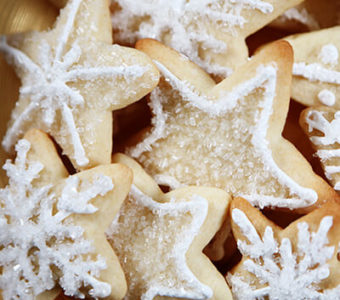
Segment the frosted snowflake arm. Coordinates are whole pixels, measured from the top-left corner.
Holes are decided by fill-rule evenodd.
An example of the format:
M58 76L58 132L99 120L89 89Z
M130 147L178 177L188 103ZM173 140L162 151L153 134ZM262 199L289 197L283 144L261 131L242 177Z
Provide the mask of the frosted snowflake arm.
M131 78L136 78L140 77L146 73L147 67L138 66L137 64L132 66L128 66L106 67L77 67L68 72L65 76L65 81L70 82L78 80L96 80L99 78L107 77L111 78L115 78L121 76L128 79Z
M62 110L62 114L67 127L69 128L69 132L71 136L71 139L74 151L74 158L79 166L84 166L88 164L89 162L88 158L86 156L85 150L82 143L78 132L76 126L72 112L70 108L64 103L63 102Z
M75 0L69 3L68 7L69 13L65 24L62 30L61 35L58 40L59 40L55 52L55 61L60 61L60 59L64 50L68 40L73 28L76 16L82 0Z
M76 175L66 180L66 184L59 199L57 208L61 211L63 211L81 214L88 214L96 212L98 209L93 205L88 202L99 195L104 196L108 191L112 190L114 186L111 179L106 176L98 176L89 187L85 183L81 184L79 179Z
M8 159L3 167L6 172L10 182L10 184L15 186L25 188L32 183L32 181L38 177L40 172L43 168L43 165L39 162L33 162L27 163L27 155L30 148L30 144L27 140L23 139L17 143L15 148L18 153L14 164Z
M308 225L306 222L302 222L298 223L298 247L299 253L303 254L303 257L299 265L299 269L302 273L309 269L314 267L317 265L324 265L333 255L335 247L331 246L325 246L329 243L327 236L328 233L333 224L333 218L330 216L325 216L320 223L318 231L315 233L310 234Z
M336 112L335 119L330 122L325 118L322 112L318 111L310 111L307 117L307 121L309 126L310 133L314 129L316 129L325 135L321 137L314 136L310 138L312 142L318 145L328 145L332 144L336 142L340 142L340 137L339 133L340 127L340 113L338 118Z
M244 213L240 209L235 208L232 212L232 218L235 223L240 229L243 235L249 240L250 244L243 241L238 240L238 246L241 252L242 253L256 259L269 253L275 253L277 250L277 243L274 238L272 228L268 226L266 227L262 240L261 238L252 224Z
M41 68L36 64L25 54L21 51L15 48L10 46L7 42L7 38L4 36L0 36L0 51L3 52L7 56L14 61L15 65L17 65L24 68L25 71L30 73L31 75L36 77L40 79L44 77Z

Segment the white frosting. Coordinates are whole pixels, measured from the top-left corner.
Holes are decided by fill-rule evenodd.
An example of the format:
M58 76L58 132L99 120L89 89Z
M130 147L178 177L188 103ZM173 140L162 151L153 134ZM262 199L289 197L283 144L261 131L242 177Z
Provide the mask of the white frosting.
M151 300L158 295L163 296L194 299L207 299L213 296L212 291L209 287L199 282L187 265L186 253L195 238L199 233L200 229L206 218L208 210L207 200L195 194L190 201L183 201L157 202L141 191L134 184L132 186L129 199L124 203L119 215L112 224L108 234L109 238L125 272L128 284L128 292L125 299L138 299Z
M326 89L324 89L319 92L318 97L321 103L328 106L333 106L335 104L336 100L335 94L332 92Z
M336 190L340 190L340 165L336 162L340 157L340 111L335 112L333 117L331 121L328 121L325 116L325 112L314 110L308 112L306 117L306 121L309 127L309 132L316 130L322 133L322 136L311 136L310 139L313 144L315 144L318 149L316 154L321 160L325 173L326 177L331 181L333 185ZM329 147L335 145L335 149Z
M279 17L285 20L294 20L299 22L307 26L309 29L316 30L320 28L320 26L313 16L306 10L306 8L295 7L288 10L283 14Z
M338 63L339 53L337 47L333 44L328 44L323 46L319 55L319 59L325 64L333 65L337 65Z
M316 191L300 186L278 167L273 158L266 137L269 119L271 115L276 86L276 68L270 65L259 67L255 76L247 81L237 86L230 92L222 95L216 100L211 100L199 94L186 82L181 81L159 62L155 62L163 75L175 91L178 91L186 106L197 109L203 114L208 114L213 120L226 114L232 114L241 107L242 99L259 87L265 88L263 99L258 108L261 112L256 113L256 123L250 128L241 122L240 126L246 126L247 129L239 128L232 128L239 133L239 140L246 139L241 133L250 131L252 144L256 158L262 164L267 176L273 178L277 181L275 190L279 190L277 186L283 189L288 189L288 194L275 195L274 191L259 190L260 183L255 184L256 180L261 180L257 175L251 182L247 182L246 190L232 189L231 185L223 186L227 191L244 197L259 207L269 206L286 207L293 208L309 206L317 200ZM152 154L164 138L177 133L173 132L174 120L170 125L167 120L170 116L170 112L164 112L163 106L167 104L168 99L157 90L152 96L152 105L154 116L154 127L149 135L139 144L129 150L129 154L139 159L153 176L160 176L174 178L181 184L186 184L174 174L162 172L155 173L148 169L149 164L159 158ZM161 158L155 163L160 170L172 166L176 173L177 165L184 158L173 152L170 162L168 157ZM228 149L223 141L218 142L212 141L217 149L217 159L234 155ZM242 159L248 160L247 157L241 157L236 168L230 171L230 179L243 171ZM188 115L188 123L197 128L200 117L196 118ZM206 180L202 174L202 181L187 184L215 184ZM179 147L185 149L190 142L179 141ZM181 108L177 107L171 114L179 113ZM143 157L144 153L150 153L152 158ZM201 140L202 145L197 145L198 150L207 142ZM222 170L228 166L222 165L217 167ZM233 127L237 126L237 120L232 122ZM214 174L214 168L206 171ZM221 176L216 169L216 178ZM182 174L191 170L182 170ZM258 172L258 170L246 171L249 172ZM242 181L247 180L244 175ZM167 184L172 185L173 180ZM215 128L211 128L211 134ZM176 118L175 114L171 118ZM192 154L194 159L196 154ZM201 172L196 169L196 173Z
M53 127L55 131L57 114L60 114L62 119L59 131L61 138L54 136L63 149L65 144L73 146L73 153L65 153L75 160L76 166L84 166L89 163L80 134L80 130L76 124L76 116L86 104L80 90L76 89L72 83L79 81L94 81L99 79L112 78L120 76L133 77L138 77L144 74L145 70L140 66L108 67L92 67L86 61L84 65L78 63L85 50L81 49L76 40L69 48L68 44L73 30L77 14L83 0L71 0L63 11L67 16L67 20L61 31L60 36L56 38L57 42L55 48L51 48L47 41L43 39L37 41L38 61L36 62L20 50L8 45L5 37L0 38L0 51L19 68L25 71L25 77L22 81L22 85L20 89L20 99L30 99L29 104L21 111L14 111L12 117L13 122L7 131L2 144L8 152L27 128L27 124L32 123L34 127L38 127L50 133Z
M327 83L335 84L339 85L340 83L340 72L333 70L328 69L324 67L317 63L307 64L303 62L298 62L300 63L294 63L293 70L293 75L297 76L301 76L311 81L317 81Z
M262 237L258 233L256 229L244 212L236 208L232 212L232 218L234 222L240 229L242 234L247 240L237 240L238 247L243 256L250 257L243 262L242 268L254 276L255 282L248 282L241 276L237 273L228 275L228 280L232 287L235 299L247 299L247 300L268 298L284 300L293 299L299 300L308 299L337 299L336 295L340 288L340 285L333 289L325 289L321 292L321 287L317 287L322 281L330 276L330 269L327 263L333 256L335 250L335 246L329 246L329 242L327 236L329 231L333 225L333 216L325 216L321 221L317 232L310 232L309 225L305 222L301 222L297 224L298 233L297 244L293 249L291 242L288 238L283 238L281 242L277 241L270 226L267 226ZM256 282L261 286L257 287Z
M143 38L153 38L161 41L180 52L183 53L196 63L207 70L208 72L223 75L227 75L231 73L230 69L211 63L211 57L207 55L203 60L199 55L199 49L209 50L214 53L223 53L227 49L228 45L223 41L216 38L207 28L206 24L212 23L217 28L223 31L227 31L236 36L238 29L243 27L245 23L250 22L243 16L250 11L259 11L265 14L271 13L274 9L272 4L268 2L259 0L243 0L233 1L203 0L199 1L191 0L187 1L183 0L174 0L170 1L164 0L142 0L138 1L132 0L118 0L117 2L122 9L115 12L112 18L113 27L118 30L114 39L133 43L137 40Z
M89 294L94 297L108 297L111 293L111 286L97 279L101 270L107 267L104 259L100 256L90 259L93 249L92 243L84 239L82 227L72 225L68 217L75 213L90 214L98 209L88 202L99 195L103 195L113 188L111 179L104 176L99 176L90 183L80 182L78 177L74 176L65 181L65 185L59 198L52 191L52 184L37 187L32 184L33 180L39 178L39 174L44 167L40 162L33 162L27 161L27 154L30 148L30 143L26 140L20 140L16 146L17 156L14 165L9 159L4 166L9 178L9 185L0 191L0 288L4 299L36 299L37 295L52 289L57 283L64 289L65 294L82 298L85 296L79 289L83 286L90 286ZM56 266L61 274L59 279L53 271ZM55 206L59 209L55 213ZM39 265L39 270L35 267Z

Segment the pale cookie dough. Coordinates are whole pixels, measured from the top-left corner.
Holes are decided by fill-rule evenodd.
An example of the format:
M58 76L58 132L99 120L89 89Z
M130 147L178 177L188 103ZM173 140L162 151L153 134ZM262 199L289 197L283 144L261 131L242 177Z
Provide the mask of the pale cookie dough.
M320 105L324 105L340 109L340 62L339 58L340 48L340 26L330 28L309 33L295 35L285 38L292 46L294 51L293 81L292 86L292 98L301 103L307 106Z
M12 114L12 118L2 144L6 150L10 151L17 140L30 128L38 128L50 133L77 169L89 168L96 165L110 162L112 146L112 110L116 110L138 100L154 88L158 81L158 72L149 59L143 54L133 49L112 45L112 33L107 0L70 0L65 8L61 12L52 30L41 32L32 32L6 37L0 37L0 50L14 66L22 84L17 105Z
M107 234L110 242L119 257L126 276L128 287L128 292L125 299L142 299L146 300L159 299L209 299L232 300L230 291L223 277L216 269L209 259L202 253L203 247L209 242L221 225L228 208L230 198L227 193L219 189L203 187L187 187L167 193L162 192L155 181L132 159L122 154L115 154L112 162L125 164L133 170L134 178L132 188L128 197L122 207L119 215L112 224Z
M174 187L185 185L206 185L219 187L236 196L242 196L258 207L275 207L292 209L302 212L310 211L338 195L328 184L313 172L309 164L295 148L281 136L288 108L291 82L292 50L287 42L281 41L271 44L253 57L248 63L241 67L232 75L217 85L205 72L173 50L153 40L146 39L137 43L137 48L149 54L159 68L163 77L158 87L151 93L150 104L154 116L152 121L153 127L136 137L138 144L129 148L127 152L138 160L159 183Z
M252 299L286 300L290 299L299 300L312 299L335 300L339 299L340 291L340 262L337 256L340 244L340 205L334 202L330 202L318 209L292 223L287 228L282 229L270 221L259 211L242 198L237 198L232 201L231 210L233 233L237 240L238 248L243 256L241 262L234 267L227 277L232 288L234 299L254 300Z
M340 111L332 108L320 106L321 107L312 107L303 111L300 118L300 123L305 132L308 136L313 146L316 151L316 155L319 157L326 176L336 191L340 192Z
M131 172L127 167L117 164L101 166L70 176L59 157L53 143L47 135L37 130L30 130L16 145L17 157L13 163L9 159L4 166L9 178L9 184L0 191L0 292L4 300L17 299L27 299L50 300L55 298L61 287L66 295L82 298L86 295L96 298L102 298L115 300L122 299L126 292L126 282L118 259L107 241L104 233L118 212L130 189L132 178Z
M301 0L255 0L249 1L217 0L206 0L202 1L192 0L187 1L149 0L112 0L112 7L113 11L112 20L114 32L114 39L121 43L133 45L140 38L154 38L182 53L209 73L224 78L229 75L240 65L246 62L248 57L248 49L245 42L246 38L269 23L285 11L302 2Z

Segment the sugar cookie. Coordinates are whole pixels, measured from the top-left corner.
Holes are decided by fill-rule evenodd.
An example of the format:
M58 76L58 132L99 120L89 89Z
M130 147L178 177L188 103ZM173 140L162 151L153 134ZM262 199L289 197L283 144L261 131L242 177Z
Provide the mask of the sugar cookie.
M340 26L330 28L303 34L295 35L285 38L292 46L294 51L293 83L292 84L292 98L307 106L318 105L326 105L340 110L340 63L339 59L340 43Z
M13 164L9 159L4 166L10 181L5 188L0 190L0 293L4 299L54 299L58 293L57 285L64 289L65 294L82 298L87 294L95 298L122 299L126 292L126 282L118 260L106 239L104 232L116 215L130 188L132 177L130 170L124 166L116 164L101 166L70 176L61 161L51 140L41 131L31 130L16 144L17 158Z
M294 299L298 300L309 299L339 299L340 291L340 262L337 257L340 244L340 205L334 202L330 202L294 222L284 229L276 226L245 200L241 198L236 198L231 205L232 224L233 232L237 240L238 247L243 256L241 261L228 275L228 280L232 287L234 299Z
M335 190L340 191L340 111L332 108L319 106L321 107L311 107L302 112L300 119L300 123L305 132L308 136L312 144L316 151L316 155L319 157L327 178L331 183Z
M128 291L126 299L138 299L151 300L157 296L161 296L191 299L219 299L223 300L232 299L229 289L223 278L210 261L202 252L204 247L214 235L221 225L229 203L229 197L227 193L219 189L200 187L189 187L177 190L164 194L153 179L147 175L140 165L127 156L120 154L115 154L112 162L125 164L133 170L134 178L132 188L128 198L123 205L120 214L112 224L108 233L109 240L120 259L128 284Z
M288 108L291 78L292 52L288 42L279 41L265 48L229 77L217 85L206 73L174 51L156 41L147 39L137 43L137 48L150 55L161 71L163 78L159 86L151 94L150 105L154 115L152 122L154 126L144 136L140 136L140 143L128 150L129 154L138 159L146 169L159 183L175 187L183 185L206 185L219 187L234 195L241 195L259 207L278 207L297 209L301 212L310 211L324 202L338 196L330 186L313 172L309 164L295 148L281 136Z
M52 30L43 32L31 32L8 37L0 37L0 49L14 66L22 82L18 103L12 115L12 119L2 144L8 152L18 139L30 128L39 128L51 134L77 169L84 169L96 165L110 162L112 144L110 140L112 133L112 111L123 107L139 99L149 92L158 83L158 72L147 57L134 49L124 48L117 45L112 45L111 28L108 5L106 0L70 0L65 8L61 12Z
M134 44L138 39L147 38L154 38L184 54L211 74L218 75L223 78L228 75L240 65L246 62L248 57L248 51L245 41L246 37L260 29L288 9L302 2L301 0L282 0L224 1L217 0L205 1L166 1L158 0L154 1L146 0L135 1L131 0L113 0L113 13L112 20L114 31L114 39L122 43Z

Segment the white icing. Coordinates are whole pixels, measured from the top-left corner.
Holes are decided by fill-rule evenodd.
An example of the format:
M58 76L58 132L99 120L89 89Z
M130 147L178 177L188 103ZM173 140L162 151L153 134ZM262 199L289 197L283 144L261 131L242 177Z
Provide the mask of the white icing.
M293 68L293 75L297 76L301 76L311 81L317 81L327 83L335 84L339 85L340 83L340 72L324 68L324 67L317 63L315 63L307 64L303 62L298 62L300 63L294 63Z
M12 118L13 122L7 131L1 144L8 152L26 129L27 124L34 122L35 126L51 133L52 127L56 127L57 114L61 114L63 124L58 130L63 137L56 141L63 147L65 143L73 147L73 153L66 153L74 159L77 166L86 166L89 162L80 135L80 131L76 124L77 113L87 105L80 91L76 89L72 83L80 80L85 81L93 81L105 78L112 78L120 76L131 77L138 77L144 74L145 69L140 66L108 67L92 67L86 63L82 65L78 64L83 52L76 40L69 48L67 45L74 27L76 17L82 0L72 0L64 10L67 14L67 20L61 31L60 35L57 39L57 44L53 50L46 40L42 39L38 41L38 63L34 61L20 50L8 45L6 37L0 37L0 51L4 53L8 59L25 72L25 78L20 89L20 99L30 99L29 104L20 112L14 111Z
M232 0L227 1L207 0L196 1L174 0L170 1L164 0L142 0L138 1L132 0L120 0L116 1L122 9L115 12L112 18L113 27L118 30L114 39L133 43L137 40L143 38L154 38L166 43L166 44L187 56L210 73L220 74L225 76L231 73L230 69L211 63L211 57L207 55L203 60L199 55L199 49L208 50L214 53L222 53L226 50L228 46L225 42L218 39L207 29L206 23L211 23L220 30L227 31L236 36L238 29L243 27L248 21L244 16L246 12L258 10L264 14L272 13L274 9L272 4L265 1L257 0L240 0L236 1Z
M325 116L325 112L314 110L312 110L307 113L306 120L309 132L316 130L322 133L324 136L311 136L310 139L313 144L315 144L318 149L316 154L321 160L325 173L326 177L330 180L335 190L340 190L340 166L338 162L340 158L340 112L338 111L334 113L334 118L330 121L327 120ZM335 150L334 147L328 148L335 145Z
M331 44L328 44L323 46L319 55L319 59L325 64L328 64L333 66L338 64L339 53L337 48L335 45Z
M256 123L252 129L247 124L240 123L248 129L234 127L237 121L233 121L233 130L239 133L239 142L248 138L243 132L249 131L252 145L259 161L264 164L263 170L268 173L265 175L277 179L275 185L281 185L281 189L289 189L289 194L276 195L274 190L263 190L259 193L260 180L259 176L255 176L244 190L234 189L229 186L223 186L228 192L245 197L254 204L261 207L271 206L295 208L309 206L317 201L317 195L315 191L301 186L294 181L277 166L272 156L266 137L269 119L271 115L276 86L276 68L270 65L259 67L255 76L247 81L235 87L231 92L223 94L216 100L211 100L199 94L186 82L181 81L159 62L155 62L161 72L173 89L179 92L182 99L186 102L185 106L197 109L203 114L207 114L214 119L220 115L221 119L225 114L231 114L241 106L242 99L259 87L263 87L264 91L263 100L259 105L260 112L256 113ZM152 154L165 137L175 134L171 128L174 124L165 125L170 114L179 114L181 108L179 107L170 112L165 112L161 107L168 104L165 95L160 94L160 89L152 96L152 105L154 109L154 127L149 135L139 144L135 148L129 149L129 154L141 161L148 170L149 164L159 158ZM171 173L160 172L156 173L149 171L154 176L168 176L173 177L182 184L186 184L177 177L177 166L183 158L174 153L171 158L161 158L156 163L161 171L171 165L175 171ZM222 142L213 141L212 149L216 146L216 155L220 158L234 156ZM189 125L195 126L198 131L200 118L194 116L187 115ZM233 178L242 171L242 161L239 161L237 167L230 171L229 177ZM215 184L203 176L198 181L190 184ZM179 141L179 147L184 149L188 146L188 142ZM142 156L149 152L153 155L151 159ZM223 171L226 165L222 164L216 167ZM214 174L215 169L209 169L205 171ZM181 170L182 174L190 172L190 170ZM197 145L200 150L205 141L201 141L202 145ZM217 169L216 178L221 177ZM242 175L242 183L247 179ZM247 160L246 156L239 159ZM212 131L206 134L211 135ZM157 124L162 125L157 128Z
M44 167L40 162L33 162L27 161L27 154L30 148L30 143L26 140L21 140L16 144L17 156L14 165L9 159L4 166L9 178L9 184L4 189L0 189L0 288L4 299L36 299L36 296L45 291L50 290L58 283L64 290L66 295L84 298L83 293L79 290L83 286L88 286L90 295L94 297L108 297L111 293L111 286L97 279L101 270L107 267L103 257L93 257L93 247L91 241L85 240L83 236L83 227L72 225L68 217L75 213L88 214L98 210L88 202L99 195L104 195L114 187L110 178L103 176L94 179L92 183L79 182L78 177L71 177L67 179L59 197L52 192L52 184L36 187L32 182L39 177L39 174ZM53 267L57 267L60 273L59 279L53 271ZM55 206L59 208L55 212Z
M199 282L187 265L186 254L193 240L198 233L207 215L208 209L207 200L195 194L190 201L173 201L160 203L155 201L132 184L129 200L124 203L119 215L112 224L107 234L120 260L128 281L128 292L124 299L136 299L151 300L158 295L163 296L194 299L207 299L213 296L212 291L209 287Z
M240 240L236 241L243 256L249 257L242 265L243 269L253 275L255 280L260 284L259 288L254 281L246 282L244 278L236 273L228 275L228 280L232 287L235 299L247 299L247 300L268 298L284 300L293 299L299 300L308 299L338 299L336 296L340 288L340 285L333 289L322 289L319 285L325 279L329 277L330 273L328 262L333 256L335 250L335 246L329 246L329 242L327 236L329 231L333 225L333 216L324 216L316 232L310 232L309 225L305 222L301 222L297 224L298 233L297 244L293 249L290 239L286 238L281 239L281 243L277 241L270 226L266 226L263 237L259 235L254 226L247 217L244 212L238 209L233 209L232 214L232 219L239 228L242 234L247 239L244 241Z
M332 106L334 105L336 101L336 97L334 93L326 89L323 89L318 93L318 97L321 103L328 106Z
M285 20L295 20L307 26L309 29L316 30L320 28L320 26L313 16L306 10L306 8L295 7L288 10L283 14L279 17Z

